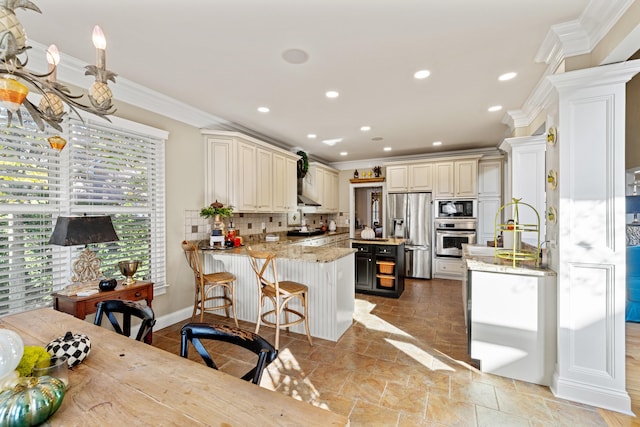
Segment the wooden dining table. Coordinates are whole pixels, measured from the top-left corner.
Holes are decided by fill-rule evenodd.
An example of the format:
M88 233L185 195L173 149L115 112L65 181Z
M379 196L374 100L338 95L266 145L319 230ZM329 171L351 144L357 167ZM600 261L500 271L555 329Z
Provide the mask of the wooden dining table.
M196 425L227 426L339 426L349 425L348 418L250 383L171 353L134 340L53 309L44 308L0 318L0 328L12 329L19 334L26 345L44 346L52 340L70 331L87 335L91 341L91 353L82 363L69 370L69 386L61 407L47 422L49 426L100 426L109 425L144 426Z

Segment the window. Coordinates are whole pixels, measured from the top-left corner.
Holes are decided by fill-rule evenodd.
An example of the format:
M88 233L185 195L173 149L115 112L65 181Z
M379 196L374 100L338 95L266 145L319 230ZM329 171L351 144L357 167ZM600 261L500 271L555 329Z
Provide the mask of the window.
M71 118L66 124L64 137L69 142L60 154L51 149L46 139L50 134L40 133L32 122L24 120L22 127L6 126L6 112L0 114L0 233L0 315L52 305L51 292L63 288L70 283L72 262L83 248L54 246L47 243L59 215L110 215L120 241L90 246L102 261L102 271L106 277L122 278L116 263L127 258L142 261L135 279L153 281L158 292L163 293L166 282L165 257L164 143L166 132L113 117L111 123L101 119L86 118L84 122Z

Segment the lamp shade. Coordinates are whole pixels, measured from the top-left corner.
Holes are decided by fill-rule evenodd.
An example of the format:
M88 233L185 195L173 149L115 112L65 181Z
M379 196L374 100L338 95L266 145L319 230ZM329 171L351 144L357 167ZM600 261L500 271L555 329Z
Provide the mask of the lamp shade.
M631 214L640 213L640 195L634 195L632 196L626 196L626 212L627 214Z
M95 243L110 242L119 240L112 223L111 216L88 216L66 217L62 216L58 217L54 231L49 240L49 244L64 246L83 245Z

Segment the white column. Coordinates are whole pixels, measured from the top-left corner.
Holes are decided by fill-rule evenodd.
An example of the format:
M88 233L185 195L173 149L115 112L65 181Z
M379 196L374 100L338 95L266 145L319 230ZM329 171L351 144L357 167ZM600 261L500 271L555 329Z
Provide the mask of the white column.
M551 389L556 396L630 414L630 399L625 387L625 170L625 83L640 70L640 60L621 63L565 73L548 77L558 93L558 110L559 118L557 136L559 206L558 215L558 358Z

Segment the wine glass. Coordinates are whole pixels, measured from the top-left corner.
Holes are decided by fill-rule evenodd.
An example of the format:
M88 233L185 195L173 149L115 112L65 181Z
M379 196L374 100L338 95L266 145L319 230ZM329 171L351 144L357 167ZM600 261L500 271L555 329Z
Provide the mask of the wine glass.
M127 260L125 261L120 261L118 264L120 271L126 278L122 285L129 285L135 283L133 276L136 272L139 265L139 260Z

